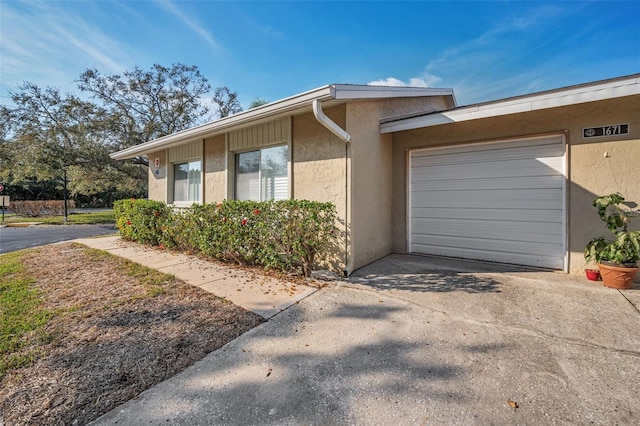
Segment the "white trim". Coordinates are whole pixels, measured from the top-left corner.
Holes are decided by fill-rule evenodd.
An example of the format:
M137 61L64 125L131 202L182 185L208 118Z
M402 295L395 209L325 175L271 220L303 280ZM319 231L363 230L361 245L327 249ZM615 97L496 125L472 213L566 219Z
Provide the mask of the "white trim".
M325 86L318 89L287 98L220 119L209 123L178 132L113 153L111 157L118 160L132 158L147 152L152 152L157 148L183 144L195 138L205 138L248 123L255 124L258 120L272 117L278 114L292 111L310 103L314 99L332 99L331 86Z
M188 207L194 204L204 204L205 166L204 156L198 157L200 158L195 157L185 160L180 160L173 162L167 162L167 164L171 166L171 180L167 182L171 190L171 202L166 203L179 207ZM188 164L199 160L201 169L198 199L197 201L175 200L175 165Z
M406 244L405 251L410 254L412 245L411 234L411 216L412 202L411 187L412 175L411 171L412 169L411 164L412 166L412 150L407 149L405 155L406 155L405 162L405 167L408 172L406 174L406 180L405 184L406 198L405 224L406 232L405 238Z
M416 97L421 96L450 96L455 106L452 89L440 89L405 87L392 87L349 85L328 85L273 102L192 128L188 129L128 148L111 154L111 158L118 160L131 158L158 150L223 133L232 129L237 129L243 126L254 125L266 120L270 120L287 114L311 111L311 104L313 100L324 101L342 101L363 99Z
M569 87L552 91L512 98L481 104L458 108L447 111L425 114L408 118L387 118L380 121L380 133L388 133L452 123L533 111L584 103L640 94L640 74L631 77L611 80L597 83Z
M235 192L235 186L234 179L229 178L233 175L235 178L235 170L234 155L230 152L229 147L229 135L225 133L225 151L224 155L225 159L225 174L224 178L225 184L225 199L229 200L233 199L233 195ZM229 162L233 161L233 164Z
M287 144L288 150L288 161L287 165L288 181L288 199L293 199L293 188L294 190L293 181L293 169L294 165L293 160L293 142L291 137ZM291 127L291 134L293 130L291 121L288 123Z
M316 99L312 101L312 107L314 115L317 121L330 131L332 133L342 140L343 142L348 143L351 141L351 137L349 133L348 133L333 121L327 117L324 113L322 107L322 103Z
M363 99L394 98L418 97L427 96L451 96L455 106L455 101L453 89L447 88L443 89L435 88L406 87L400 86L386 86L364 85L353 85L343 84L341 85L332 85L335 89L334 95L334 99L339 100L356 100Z
M569 177L569 153L567 149L567 136L565 132L562 136L562 144L564 152L564 161L563 165L564 169L563 171L564 177L562 184L563 197L562 198L563 220L562 224L563 232L563 251L564 255L563 264L563 271L568 274L569 270L569 248L568 235L569 231L568 224L568 209L567 196L568 198L567 184Z

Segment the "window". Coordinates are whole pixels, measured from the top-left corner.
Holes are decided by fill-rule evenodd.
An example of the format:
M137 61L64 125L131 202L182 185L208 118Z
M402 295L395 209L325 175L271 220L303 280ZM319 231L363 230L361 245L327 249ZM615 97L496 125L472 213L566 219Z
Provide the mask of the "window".
M236 154L236 200L249 200L260 201L288 199L288 147L285 145L248 152Z
M186 163L174 164L174 183L173 202L200 202L201 178L201 161L197 161L191 161Z

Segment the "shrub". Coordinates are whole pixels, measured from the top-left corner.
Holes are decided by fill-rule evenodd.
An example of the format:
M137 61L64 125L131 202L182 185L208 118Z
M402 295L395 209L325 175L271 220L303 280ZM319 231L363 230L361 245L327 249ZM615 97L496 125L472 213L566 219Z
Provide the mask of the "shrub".
M259 265L266 268L292 272L300 272L306 276L310 275L312 267L320 254L328 249L338 232L335 225L337 216L334 206L330 203L322 203L304 200L291 200L262 202L248 201L226 201L215 204L194 205L188 209L173 211L163 203L144 200L122 200L115 203L117 224L123 238L143 243L158 244L185 251L202 254L226 261L233 261L240 264Z
M29 217L40 217L49 215L51 216L64 214L64 200L37 200L35 201L11 201L8 206L11 211L20 216ZM68 210L75 208L75 204L73 200L67 200L67 204Z
M114 209L117 226L123 239L148 244L158 245L162 238L163 227L169 222L172 215L171 209L164 203L151 200L137 199L127 199L114 202Z

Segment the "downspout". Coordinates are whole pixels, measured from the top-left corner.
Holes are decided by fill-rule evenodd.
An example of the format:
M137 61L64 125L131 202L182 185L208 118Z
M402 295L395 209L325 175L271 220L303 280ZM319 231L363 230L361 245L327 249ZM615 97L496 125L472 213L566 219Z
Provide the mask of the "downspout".
M328 129L332 133L345 143L345 242L345 267L343 271L344 276L347 277L353 272L353 253L349 246L349 241L350 193L350 188L349 184L351 176L349 165L348 163L351 138L350 134L348 133L329 118L323 112L320 100L314 99L312 102L313 113L318 122Z

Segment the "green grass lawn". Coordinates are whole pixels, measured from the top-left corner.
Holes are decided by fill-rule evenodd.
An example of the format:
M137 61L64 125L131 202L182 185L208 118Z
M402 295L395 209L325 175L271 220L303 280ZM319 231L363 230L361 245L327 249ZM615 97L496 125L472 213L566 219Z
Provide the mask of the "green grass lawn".
M73 213L68 216L67 224L104 224L115 223L114 211L103 211L105 212L87 213ZM15 215L5 215L4 224L23 223L31 223L35 222L49 224L65 224L63 216L28 217L22 217Z
M27 366L46 353L47 345L55 341L56 335L46 330L47 323L54 318L69 312L69 308L51 310L44 307L46 301L56 297L40 290L36 284L37 278L25 268L25 258L29 256L38 256L41 249L31 249L0 255L0 380L9 370ZM131 297L127 300L138 300L155 297L170 291L175 277L149 268L124 259L118 258L106 252L75 244L75 247L83 251L85 259L82 268L91 268L94 262L111 262L116 270L121 271L124 276L131 277L144 288L144 292ZM102 310L112 308L117 305L114 300L104 300ZM80 309L91 304L90 300L86 302L80 302L72 310ZM63 288L62 282L56 287Z
M44 342L48 340L44 328L52 313L42 308L41 294L31 286L35 280L24 271L22 260L23 252L18 252L3 255L0 265L0 377L1 379L9 368L16 368L28 364L34 360L39 354L39 345L31 345L25 349L27 340Z

